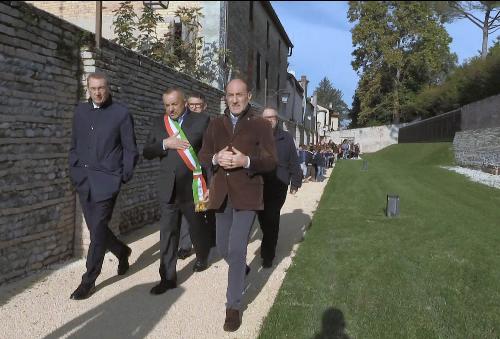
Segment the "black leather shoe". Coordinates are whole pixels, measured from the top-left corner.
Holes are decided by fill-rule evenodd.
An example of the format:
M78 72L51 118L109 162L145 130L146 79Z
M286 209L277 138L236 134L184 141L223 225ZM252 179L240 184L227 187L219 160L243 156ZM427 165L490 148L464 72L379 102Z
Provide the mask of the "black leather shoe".
M151 294L156 295L162 294L166 292L167 290L176 288L177 286L176 282L175 282L171 280L161 280L160 283L153 287L150 291Z
M119 258L118 270L117 271L118 275L123 275L127 272L129 268L129 264L128 259L131 254L132 251L130 247L127 246L126 249L125 253Z
M263 259L262 263L262 267L265 268L271 268L273 264L273 260L271 259L272 260L267 259Z
M92 295L95 290L95 286L94 284L90 285L88 285L81 283L73 293L71 294L70 299L75 300L81 300L86 299Z
M208 263L206 261L196 260L196 261L193 267L193 272L201 272L207 269L208 267Z
M192 255L194 252L192 248L190 249L182 249L182 248L178 250L177 255L178 258L183 260L184 259L185 259Z

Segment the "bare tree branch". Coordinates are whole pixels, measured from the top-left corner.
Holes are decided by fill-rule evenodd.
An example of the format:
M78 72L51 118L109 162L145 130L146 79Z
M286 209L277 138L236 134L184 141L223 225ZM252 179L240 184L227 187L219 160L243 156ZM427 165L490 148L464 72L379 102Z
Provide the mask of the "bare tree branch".
M488 22L488 26L489 26L493 25L496 20L499 19L500 15L500 11L498 11L494 17Z
M471 21L475 24L482 29L483 21L478 18L472 14L467 12L461 5L456 3L457 2L452 2L449 6L456 10L462 15Z

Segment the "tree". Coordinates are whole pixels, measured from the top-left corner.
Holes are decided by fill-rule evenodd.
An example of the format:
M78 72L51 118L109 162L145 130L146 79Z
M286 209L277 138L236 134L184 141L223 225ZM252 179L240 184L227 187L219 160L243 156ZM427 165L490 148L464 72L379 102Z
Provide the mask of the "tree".
M200 7L186 7L182 6L176 9L174 15L177 20L177 26L171 26L169 32L162 37L159 37L156 30L159 24L164 22L163 17L149 6L144 6L142 14L139 18L134 11L131 0L121 3L119 8L114 11L114 31L117 37L114 41L123 46L134 50L157 61L165 64L177 70L210 84L216 81L220 84L224 84L229 72L235 70L230 51L218 47L216 43L206 44L198 33L201 27L200 20L203 16ZM175 27L182 28L182 35L175 31ZM176 25L173 21L170 25Z
M347 118L348 112L348 107L343 100L343 94L341 90L334 88L332 84L328 78L324 77L320 82L314 92L317 97L317 103L321 106L327 107L340 114L341 118Z
M349 6L348 17L350 21L356 23L351 31L354 48L352 66L360 76L357 91L360 103L360 109L357 122L361 125L377 124L391 122L398 124L401 119L401 107L417 93L423 86L440 82L456 62L456 56L449 51L451 39L442 24L439 15L429 6L422 2L411 1L407 2L393 1L350 1Z
M488 52L488 43L489 35L500 29L500 1L449 1L445 2L435 1L431 3L443 17L446 21L450 22L459 19L467 19L482 30L482 42L481 55L482 59L485 59ZM476 14L478 12L482 14L483 18Z
M120 7L112 12L115 16L113 24L114 26L114 32L117 37L113 41L124 47L131 49L135 49L137 45L137 39L134 35L135 26L135 22L138 18L135 12L131 1L120 2Z
M351 121L349 125L349 128L356 128L359 126L358 121L358 116L361 110L360 104L360 100L358 95L356 91L353 97L353 99L352 106L349 112L349 117Z

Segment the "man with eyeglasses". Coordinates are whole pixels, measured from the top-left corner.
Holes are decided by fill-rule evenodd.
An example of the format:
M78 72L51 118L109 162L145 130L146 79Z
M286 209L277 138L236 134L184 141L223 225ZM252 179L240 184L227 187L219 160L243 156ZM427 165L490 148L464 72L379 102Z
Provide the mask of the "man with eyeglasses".
M118 275L123 275L128 271L129 267L128 259L131 253L131 249L117 238L109 228L108 224L111 219L116 199L122 184L130 181L139 156L136 143L133 118L126 107L112 99L108 78L102 73L90 73L87 78L87 85L90 96L88 102L79 104L76 109L73 119L72 139L69 154L69 166L70 178L78 193L81 206L90 235L90 241L86 262L86 271L77 289L69 297L74 300L80 300L88 298L95 289L95 282L101 271L106 250L110 250L118 259Z
M226 102L228 107L223 115L214 119L210 123L204 136L202 148L199 154L199 159L206 167L211 166L213 175L209 187L209 209L215 210L216 220L216 243L219 253L229 265L228 274L226 315L223 327L225 331L236 331L241 325L240 313L242 308L242 299L246 274L250 271L246 263L247 247L250 233L257 211L264 209L263 192L263 179L261 173L272 171L276 165L276 153L271 126L261 117L251 113L250 100L252 96L246 82L241 79L235 79L230 81L226 87Z
M183 215L181 226L179 242L179 249L177 255L178 259L186 259L194 253L193 246L189 232L189 225L185 217ZM187 101L187 105L189 109L192 113L202 114L207 108L206 100L204 95L200 93L191 93L188 97ZM205 241L209 242L211 247L215 245L215 215L213 211L205 211L205 217L207 220L210 231L210 239L205 239Z
M300 167L296 148L292 136L286 131L280 128L278 122L278 112L273 108L266 108L262 115L264 119L268 120L272 127L278 159L278 164L275 170L264 174L264 210L258 211L258 219L263 235L261 247L262 268L271 268L275 257L279 230L280 216L281 209L285 202L289 184L291 184L290 193L294 195L301 186L302 178L302 172Z

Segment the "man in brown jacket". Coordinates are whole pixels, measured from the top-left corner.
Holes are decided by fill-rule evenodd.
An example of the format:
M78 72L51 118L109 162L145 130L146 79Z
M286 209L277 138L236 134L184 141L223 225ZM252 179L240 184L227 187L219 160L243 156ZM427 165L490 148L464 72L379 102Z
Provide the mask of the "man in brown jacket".
M228 107L224 115L211 121L204 136L202 148L199 154L200 162L206 166L212 166L213 174L209 187L209 209L216 210L216 244L220 254L229 265L227 293L226 316L224 326L224 331L236 331L241 324L240 312L245 276L249 269L246 264L247 246L250 232L256 216L256 211L264 209L263 195L263 179L261 173L272 171L277 163L276 150L271 125L261 117L251 114L249 102L252 97L247 84L242 79L234 79L226 86L226 100Z

